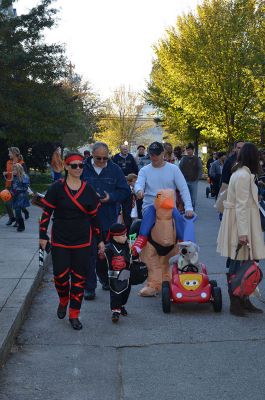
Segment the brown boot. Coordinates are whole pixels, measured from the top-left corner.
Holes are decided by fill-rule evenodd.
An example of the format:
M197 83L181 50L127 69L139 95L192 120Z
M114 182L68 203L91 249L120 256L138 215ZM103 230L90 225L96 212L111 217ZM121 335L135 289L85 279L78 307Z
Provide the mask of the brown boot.
M242 317L246 317L247 316L244 308L243 307L241 303L241 299L238 297L230 294L230 313L236 316Z
M228 287L228 292L230 299L230 313L236 316L244 317L248 316L247 315L243 306L241 303L243 301L238 297L233 295L231 290L230 283L230 275L228 272L226 275Z
M250 297L246 296L241 300L242 307L246 310L251 313L263 313L263 310L258 308L251 303L249 298Z

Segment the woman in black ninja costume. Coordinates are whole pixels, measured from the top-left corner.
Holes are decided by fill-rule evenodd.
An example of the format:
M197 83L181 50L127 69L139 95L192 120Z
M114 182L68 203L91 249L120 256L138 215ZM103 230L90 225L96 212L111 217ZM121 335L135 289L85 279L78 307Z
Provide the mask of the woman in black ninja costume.
M55 285L59 298L59 305L57 311L58 318L63 319L66 315L67 307L69 303L69 320L73 328L77 330L82 329L82 325L79 319L79 315L84 292L85 278L85 272L90 259L90 248L93 234L99 235L99 253L104 253L104 244L101 240L97 213L100 203L97 195L93 188L86 182L82 182L80 178L83 168L83 157L78 153L68 153L64 159L66 174L65 179L57 181L50 186L45 196L42 200L44 211L40 223L40 245L44 250L49 240L47 230L50 219L53 213L53 222L51 239L52 251L51 249Z

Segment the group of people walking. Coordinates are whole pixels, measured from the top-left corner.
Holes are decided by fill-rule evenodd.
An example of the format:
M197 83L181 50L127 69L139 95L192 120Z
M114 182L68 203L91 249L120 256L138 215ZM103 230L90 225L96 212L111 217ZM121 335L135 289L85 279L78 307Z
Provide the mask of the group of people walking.
M48 239L47 229L51 216L53 216L53 224L51 241L54 278L56 287L59 297L59 304L56 315L60 318L64 318L69 304L69 319L73 329L81 329L82 325L79 319L79 315L82 299L91 300L96 296L97 276L104 290L110 290L110 303L112 314L112 321L117 322L120 315L128 315L125 307L130 291L130 284L124 286L124 290L118 290L116 278L122 270L127 269L130 261L130 252L127 242L127 236L131 221L129 217L133 208L132 197L143 201L143 212L152 204L158 189L169 187L180 191L187 215L192 215L193 211L190 193L186 182L178 166L165 160L165 151L162 143L156 142L150 144L148 154L138 155L140 164L147 163L141 167L129 152L126 146L121 146L119 154L110 159L108 146L102 142L98 142L93 145L91 156L86 158L77 153L65 155L64 166L67 175L50 186L43 201L44 210L40 223L40 246L45 249Z

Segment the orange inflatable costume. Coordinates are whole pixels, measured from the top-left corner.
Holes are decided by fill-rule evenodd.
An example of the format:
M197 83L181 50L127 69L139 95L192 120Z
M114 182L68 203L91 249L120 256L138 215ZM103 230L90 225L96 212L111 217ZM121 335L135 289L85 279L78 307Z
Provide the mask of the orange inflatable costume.
M154 206L156 210L156 221L151 231L151 233L146 244L141 253L141 260L147 265L148 271L148 276L145 287L140 290L139 295L144 296L155 296L161 289L162 281L170 281L170 276L169 259L178 253L178 247L176 243L176 229L175 222L172 216L172 213L175 205L174 196L174 191L170 189L165 189L160 191L159 191L155 200Z

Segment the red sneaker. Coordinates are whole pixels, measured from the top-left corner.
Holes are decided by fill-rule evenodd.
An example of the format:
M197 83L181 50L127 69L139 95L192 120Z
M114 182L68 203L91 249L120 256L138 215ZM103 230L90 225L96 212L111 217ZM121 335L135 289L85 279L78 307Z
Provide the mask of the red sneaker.
M136 256L139 254L146 244L148 240L147 236L139 235L136 240L132 246L131 250L133 255Z

